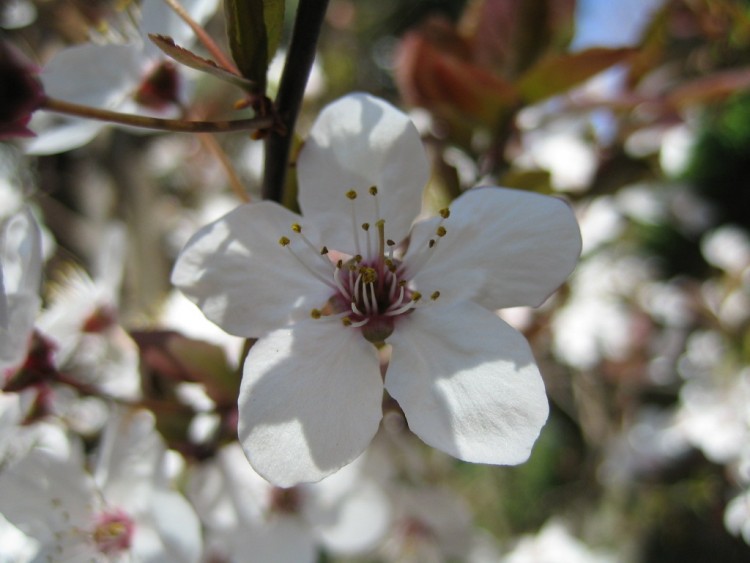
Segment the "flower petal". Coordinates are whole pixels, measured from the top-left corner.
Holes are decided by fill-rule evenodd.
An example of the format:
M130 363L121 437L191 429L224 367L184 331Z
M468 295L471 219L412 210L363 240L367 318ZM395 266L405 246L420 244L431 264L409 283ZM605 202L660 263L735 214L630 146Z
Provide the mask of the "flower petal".
M367 446L376 432L382 415L382 383L376 349L364 339L356 329L346 328L338 320L310 319L296 324L292 328L275 331L258 341L247 355L239 398L239 437L248 458L257 472L276 485L288 487L301 482L317 481L354 460Z
M443 303L469 298L490 309L525 305L538 306L566 279L575 267L581 248L580 232L574 214L568 205L560 199L527 192L493 187L472 189L458 198L450 208L450 217L443 222L447 232L432 249L427 250L427 241L435 236L437 220L431 220L415 225L409 249L404 259L408 276L413 276L415 284L423 293L439 290ZM419 253L432 252L427 262L415 273L420 261Z
M178 259L172 274L172 283L201 308L206 316L229 333L246 337L258 337L271 330L284 326L295 319L307 317L312 308L322 308L334 291L308 271L292 252L320 267L324 266L324 259L306 248L297 236L288 249L279 244L280 236L292 233L290 224L303 221L299 216L272 202L260 202L242 206L198 231L188 242Z
M373 224L380 218L386 219L386 237L399 242L406 236L413 220L420 211L422 192L430 173L429 164L418 132L407 116L383 100L362 93L346 96L324 108L313 126L298 160L299 202L304 216L323 228L324 242L332 248L352 254L356 251L352 239L352 201L344 195L353 188L358 194L356 201L356 228L361 236L360 224L366 222ZM377 216L374 198L367 192L371 186L377 186L380 217Z
M427 443L460 459L473 462L500 464L516 464L525 461L548 415L548 406L543 383L528 345L523 336L492 313L470 301L449 307L429 306L419 309L399 322L391 338L392 356L385 380L386 389L404 410L410 429Z
M57 53L47 64L40 75L46 95L75 103L112 109L130 94L132 89L140 82L142 70L142 55L141 46L136 44L116 45L117 44L99 45L87 43L64 49Z

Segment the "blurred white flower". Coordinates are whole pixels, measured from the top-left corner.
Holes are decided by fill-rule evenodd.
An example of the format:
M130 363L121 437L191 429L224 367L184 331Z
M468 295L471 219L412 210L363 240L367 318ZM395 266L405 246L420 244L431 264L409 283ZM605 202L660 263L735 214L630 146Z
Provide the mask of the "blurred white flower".
M19 212L9 218L1 225L0 238L0 380L4 385L8 379L25 360L29 349L35 322L41 303L39 294L43 264L40 229L29 208L22 208Z
M178 114L187 97L187 85L175 65L148 38L149 33L171 36L179 46L187 47L193 36L192 31L163 0L144 0L141 11L140 26L136 37L123 44L83 44L61 50L45 65L39 76L48 96L70 102L122 112L143 113L165 116ZM73 149L87 144L102 130L108 126L106 122L73 118L65 118L50 124L50 116L37 111L30 126L38 135L26 145L29 154L53 154ZM199 24L204 23L217 9L219 0L182 0L181 4Z
M114 411L105 431L93 475L86 470L80 447L73 442L67 455L40 447L33 449L25 457L6 467L0 476L0 512L20 530L38 542L40 547L35 560L78 561L120 561L129 555L133 560L157 563L169 562L180 563L200 561L202 547L199 522L188 502L168 485L162 471L165 449L160 437L155 433L153 415L144 411Z
M209 554L234 563L312 563L318 559L318 551L321 547L331 554L341 556L364 554L373 549L388 529L391 513L389 502L385 494L375 482L362 473L363 462L359 461L320 482L287 488L275 487L256 474L248 463L239 444L233 443L219 450L214 460L205 462L192 471L188 487L189 495L208 531L207 550Z
M588 546L573 536L562 522L553 520L545 524L536 536L526 536L522 538L511 552L502 558L502 563L615 563L617 559L614 554L592 549Z
M573 270L580 251L580 233L571 209L559 199L493 187L469 190L435 218L410 225L420 210L423 189L429 177L429 166L419 135L407 116L381 100L356 93L331 104L318 117L298 159L299 202L304 218L270 201L242 206L199 231L186 246L176 264L171 281L228 333L259 339L246 358L239 402L239 435L249 460L260 474L282 487L323 478L359 456L377 431L382 416L381 403L384 387L404 410L411 430L431 445L467 461L513 465L526 460L549 411L544 386L526 340L492 312L501 307L541 304ZM391 355L384 381L375 345L390 344Z
M132 400L140 397L139 356L136 344L118 323L119 294L124 265L126 248L125 232L121 225L113 223L104 231L98 250L97 260L94 266L96 273L93 279L83 270L71 267L55 292L48 307L40 314L37 324L39 330L52 344L55 365L81 381L115 397Z

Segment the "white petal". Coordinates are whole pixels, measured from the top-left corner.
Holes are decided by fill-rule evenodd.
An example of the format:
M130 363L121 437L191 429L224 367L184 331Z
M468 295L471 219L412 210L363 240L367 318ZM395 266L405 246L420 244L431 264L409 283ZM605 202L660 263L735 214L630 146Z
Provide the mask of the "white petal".
M305 515L318 536L329 552L339 555L351 555L362 554L375 547L385 534L391 522L391 508L387 497L383 490L372 481L361 478L347 492L347 494L331 503L326 503L328 499L315 495L307 505ZM321 482L321 484L334 479L336 474Z
M409 250L404 260L409 275L414 275L408 269L419 263L419 253L430 252L430 258L413 278L423 295L438 290L444 303L469 298L490 309L525 305L538 306L565 280L575 267L581 248L580 232L573 212L565 202L559 199L532 193L502 188L487 187L470 190L457 199L451 207L450 216L444 223L447 233L432 250L427 250L427 240L435 237L436 219L415 225Z
M294 325L292 329L283 329L271 333L257 342L246 358L239 400L239 437L248 458L257 472L276 485L288 487L301 482L317 481L354 460L367 446L376 432L382 415L382 383L376 349L361 336L358 330L344 327L338 320L309 320Z
M198 231L189 241L179 257L172 274L172 283L201 308L206 316L229 333L245 337L258 337L271 330L285 326L292 320L308 317L312 308L322 308L334 291L316 278L293 256L292 250L312 265L321 264L324 258L305 248L291 230L291 223L303 223L299 216L272 202L261 202L242 206ZM288 249L279 244L279 238L287 235L294 240Z
M317 559L317 549L313 538L308 527L299 519L282 515L272 515L264 525L244 527L233 534L229 541L232 554L230 560L235 563L314 563Z
M68 151L85 145L95 138L108 124L100 121L76 119L65 119L61 124L40 129L35 127L33 120L31 127L38 134L25 144L25 153L33 155L50 155Z
M386 237L399 242L406 236L411 223L420 210L422 193L430 173L430 167L418 132L407 116L383 100L364 94L351 94L325 107L313 126L297 162L299 189L299 202L304 216L323 228L324 241L330 247L343 252L355 253L352 237L352 202L344 194L353 189L358 192L356 216L357 229L364 222L375 223L377 219L373 197L367 192L371 186L377 186L380 217L386 220Z
M152 491L150 513L141 516L136 523L132 550L137 560L146 563L196 563L201 560L202 540L200 522L193 508L182 495L174 491L163 489Z
M98 45L88 43L60 50L47 64L39 75L48 96L80 104L111 109L122 101L140 81L142 68L140 45Z
M500 464L516 464L525 461L548 415L548 405L542 380L528 345L523 336L492 313L473 303L467 302L448 307L427 306L400 320L390 340L392 347L392 356L385 380L386 389L399 403L405 413L410 429L427 443L460 459L473 462Z

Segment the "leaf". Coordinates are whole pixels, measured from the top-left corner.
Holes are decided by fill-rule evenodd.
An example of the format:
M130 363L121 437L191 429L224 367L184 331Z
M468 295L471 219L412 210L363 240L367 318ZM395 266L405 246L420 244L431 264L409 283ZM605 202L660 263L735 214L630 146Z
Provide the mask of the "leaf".
M525 101L529 103L533 103L566 91L592 77L602 71L614 65L625 61L636 53L636 49L624 48L615 49L599 48L593 48L579 52L549 55L544 57L519 78L517 85Z
M218 78L231 83L247 91L255 91L255 85L252 81L233 73L218 66L214 61L201 57L190 51L175 44L174 40L170 37L162 35L149 34L150 40L162 51L168 56L180 63L191 68L208 73Z
M283 27L285 1L281 0L225 0L224 5L229 43L233 59L241 74L255 84L257 93L265 93L266 85L266 75L269 64L279 44Z
M684 83L672 90L667 97L667 102L676 107L682 107L721 100L736 93L750 89L750 66L717 72Z

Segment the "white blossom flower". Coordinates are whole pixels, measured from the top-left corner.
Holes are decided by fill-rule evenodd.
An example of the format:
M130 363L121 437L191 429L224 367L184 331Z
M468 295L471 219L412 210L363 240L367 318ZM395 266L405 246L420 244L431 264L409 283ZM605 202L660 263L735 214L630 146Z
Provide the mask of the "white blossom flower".
M40 550L33 561L126 561L183 563L200 560L202 548L199 522L192 508L181 494L171 489L163 472L166 450L154 427L153 415L145 411L113 411L98 451L99 455L93 473L87 472L80 444L72 441L67 452L43 447L34 448L25 457L6 467L0 476L0 511L12 524L39 543Z
M526 340L492 311L504 307L541 304L571 273L580 252L580 234L571 209L559 199L494 187L471 189L435 218L411 225L420 210L422 192L431 172L418 134L408 117L380 99L356 93L327 106L316 121L297 162L301 217L270 201L243 205L196 233L177 260L172 282L201 307L206 316L230 333L258 339L246 358L239 402L239 438L252 465L263 477L280 486L321 479L358 457L379 428L383 388L401 405L411 430L425 442L465 461L511 465L525 461L549 413L543 383ZM378 347L390 346L390 361L382 377Z
M48 96L75 103L122 112L149 113L159 116L179 114L179 105L185 103L187 92L175 65L148 39L148 34L161 34L171 37L183 47L193 36L192 31L163 0L144 0L141 11L140 28L129 42L101 44L87 43L60 50L45 66L39 76ZM31 154L53 154L73 149L87 144L101 131L109 125L105 122L73 118L66 118L54 124L49 123L49 116L38 114L32 121L32 129L39 134L27 144L27 152ZM216 10L219 0L182 0L182 4L197 23L204 23Z
M595 551L573 536L568 530L566 525L557 520L551 520L542 527L536 536L523 536L517 546L501 560L505 563L613 563L617 560L615 554L602 551Z
M214 459L194 468L188 484L188 495L207 528L207 553L220 559L240 563L266 562L311 563L317 560L319 547L323 547L328 553L343 556L362 555L372 549L387 531L392 516L387 496L378 483L363 473L364 462L362 457L339 472L320 482L285 488L273 486L256 473L247 462L239 445L235 442L222 448Z
M4 383L26 359L35 322L41 303L39 292L43 264L40 229L29 208L22 208L19 212L8 219L0 232L0 380Z

